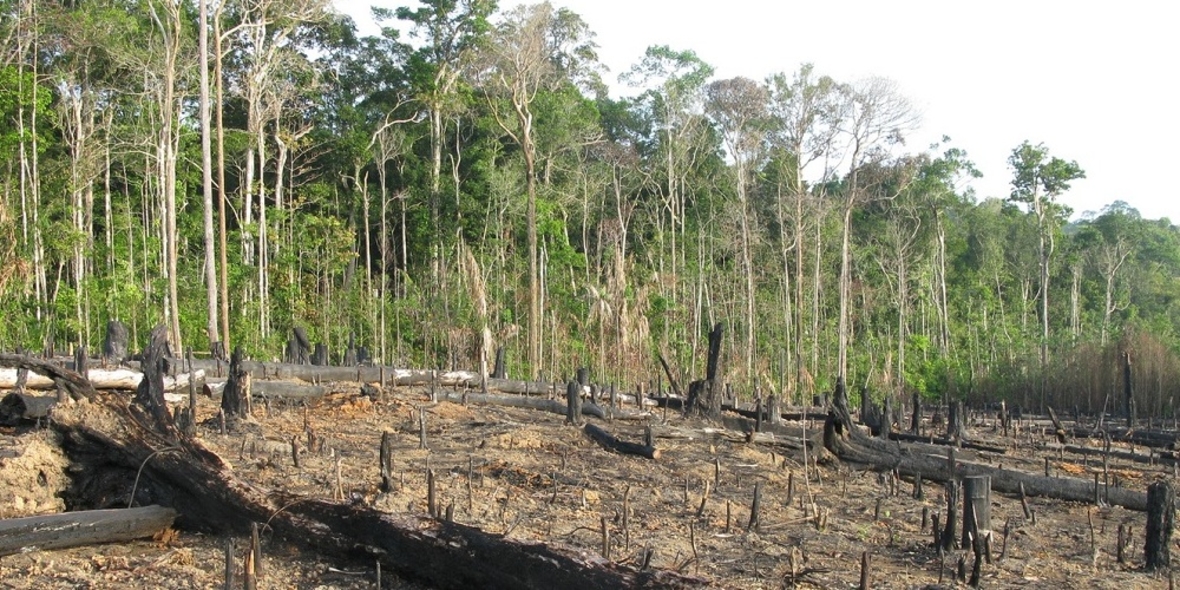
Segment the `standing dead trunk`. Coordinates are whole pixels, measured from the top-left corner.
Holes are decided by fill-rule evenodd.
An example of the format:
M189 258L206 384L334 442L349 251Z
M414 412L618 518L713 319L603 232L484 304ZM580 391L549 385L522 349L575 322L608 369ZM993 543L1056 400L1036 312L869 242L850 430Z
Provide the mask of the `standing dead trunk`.
M129 336L127 327L121 322L117 320L110 320L107 325L106 334L103 346L103 356L107 363L121 363L127 356L127 349Z
M245 397L248 393L246 385L247 374L242 365L242 353L240 345L235 348L230 360L229 376L222 394L221 408L227 418L232 417L246 417L246 408Z
M724 324L718 321L709 334L709 351L707 361L706 379L702 382L697 382L693 385L700 384L694 389L691 385L687 407L689 412L694 412L704 418L712 420L719 420L721 416L721 407L725 392L725 386L723 376L723 366L721 350L723 340Z
M1149 485L1147 495L1147 515L1145 553L1145 567L1150 571L1170 568L1170 545L1174 519L1175 507L1175 493L1169 480L1162 480Z
M1123 369L1124 393L1124 410L1126 418L1126 424L1127 428L1133 428L1136 417L1135 406L1133 395L1132 366L1130 352L1124 352L1123 357L1124 365Z
M921 400L919 395L916 390L912 396L912 403L913 407L910 426L910 430L912 434L916 435L920 434L921 406Z
M963 478L963 526L961 538L961 546L965 548L972 545L972 539L977 539L990 532L991 489L989 476L969 476Z

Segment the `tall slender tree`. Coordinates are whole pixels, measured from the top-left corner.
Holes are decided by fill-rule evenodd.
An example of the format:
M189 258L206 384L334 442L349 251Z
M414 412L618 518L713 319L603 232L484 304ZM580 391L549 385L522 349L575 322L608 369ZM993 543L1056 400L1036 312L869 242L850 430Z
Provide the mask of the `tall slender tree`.
M540 4L517 7L506 13L494 32L488 51L489 62L482 75L489 106L498 125L521 150L525 166L527 255L528 263L528 361L534 376L538 375L543 362L542 313L542 292L538 238L537 183L537 144L534 107L538 94L578 80L597 60L591 32L581 17L565 8L555 9L548 1Z
M1073 181L1085 178L1085 173L1075 161L1067 161L1050 155L1048 148L1041 144L1034 146L1026 141L1013 150L1008 160L1012 173L1010 200L1027 205L1035 220L1038 238L1039 288L1040 344L1041 385L1040 390L1042 406L1053 401L1047 398L1047 376L1050 338L1049 321L1050 262L1055 250L1057 233L1070 210L1057 202L1057 198L1069 189Z

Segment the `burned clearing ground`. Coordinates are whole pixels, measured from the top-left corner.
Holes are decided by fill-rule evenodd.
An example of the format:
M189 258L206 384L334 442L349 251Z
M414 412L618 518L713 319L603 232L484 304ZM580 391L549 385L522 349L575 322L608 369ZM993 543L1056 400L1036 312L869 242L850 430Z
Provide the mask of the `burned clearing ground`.
M469 402L432 401L429 387L388 387L378 396L364 396L358 383L332 383L322 395L297 401L255 398L251 418L221 433L216 397L197 396L197 438L232 466L232 474L256 488L357 506L429 521L429 513L508 539L566 547L592 561L602 557L631 567L669 570L725 588L845 588L859 585L866 553L870 586L878 588L954 587L959 568L972 569L971 551L957 547L942 554L934 547L933 520L947 516L944 486L927 480L918 499L913 478L842 462L816 446L804 457L800 438L765 433L755 437L656 408L641 419L583 419L626 441L643 442L649 428L658 459L610 452L557 413ZM982 587L1162 588L1169 585L1168 575L1143 572L1145 513L1122 508L1030 497L1028 519L1018 495L991 492L992 562L982 566ZM247 537L170 530L154 539L50 551L32 551L0 558L0 588L220 588L224 581L226 540L235 545L235 574L240 581ZM1101 441L1074 440L1069 447L1058 445L1043 427L1029 422L1005 438L992 416L974 415L967 420L972 441L997 447L1003 452L956 450L955 460L1091 481L1096 473L1105 485L1141 490L1157 479L1174 477L1171 459L1142 462L1066 451L1084 444L1101 449ZM0 430L0 517L60 511L70 468L54 431L24 425ZM377 558L327 556L297 539L281 538L262 522L260 588L375 588ZM823 420L785 421L777 427L818 441ZM381 587L427 588L385 569ZM380 455L384 434L392 468L382 477ZM945 458L948 447L929 445L929 453ZM1111 450L1130 452L1128 445L1113 442ZM1119 551L1120 528L1129 540ZM86 413L87 401L69 411ZM757 496L757 517L750 517Z

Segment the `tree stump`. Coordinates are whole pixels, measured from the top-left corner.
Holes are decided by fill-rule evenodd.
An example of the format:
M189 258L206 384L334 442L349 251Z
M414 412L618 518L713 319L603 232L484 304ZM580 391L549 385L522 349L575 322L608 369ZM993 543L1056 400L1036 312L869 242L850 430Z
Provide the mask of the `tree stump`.
M1135 413L1135 407L1133 394L1134 392L1132 376L1132 365L1130 352L1124 352L1123 357L1124 365L1123 369L1124 393L1124 411L1126 418L1126 424L1127 428L1133 428L1136 418Z
M103 346L103 356L106 361L112 363L121 363L127 356L129 333L127 327L121 322L117 320L112 320L107 323L106 334Z
M507 379L505 351L503 346L502 346L496 348L494 367L491 377L497 379Z
M570 380L567 385L567 423L577 425L581 425L581 387L576 380Z
M356 366L358 363L357 353L355 341L355 333L350 333L349 337L348 346L344 354L343 363L344 366Z
M239 344L235 349L231 357L228 379L222 393L222 398L220 406L226 417L246 417L246 404L244 398L248 394L245 383L247 374L242 365L242 352Z
M912 401L913 409L911 418L910 429L911 433L915 435L920 434L921 404L920 396L916 390L912 395Z
M310 359L312 365L317 366L328 366L328 355L327 346L322 343L316 343L314 346L314 351Z
M965 548L972 546L971 538L980 539L990 531L990 513L991 503L990 494L991 488L989 476L968 476L963 478L963 523L961 539L961 546Z
M1147 570L1154 571L1162 569L1167 570L1170 566L1170 551L1169 547L1173 528L1175 507L1175 492L1170 482L1166 480L1162 480L1149 485L1147 492L1147 515L1145 553L1145 566Z
M725 396L725 384L722 376L724 372L722 361L721 349L723 340L724 324L718 321L709 334L709 349L707 361L706 379L690 384L687 407L688 413L693 413L710 420L719 420L721 416L722 402Z
M958 401L951 401L948 408L948 415L946 437L955 441L961 441L966 439L965 409L962 402Z

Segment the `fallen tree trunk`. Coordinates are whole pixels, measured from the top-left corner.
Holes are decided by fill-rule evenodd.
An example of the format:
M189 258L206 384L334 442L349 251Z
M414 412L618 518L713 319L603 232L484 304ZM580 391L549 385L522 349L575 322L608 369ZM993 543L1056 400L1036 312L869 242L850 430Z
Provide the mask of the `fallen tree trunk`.
M0 367L19 370L24 369L31 373L45 377L49 378L59 390L67 394L74 400L79 400L94 396L95 389L86 378L79 374L60 367L50 362L37 359L24 355L0 353ZM32 374L28 377L33 378Z
M1130 450L1114 449L1106 450L1102 448L1073 445L1046 445L1045 449L1088 456L1107 457L1142 464L1160 463L1162 465L1171 465L1178 462L1172 451L1152 452L1148 454L1138 453Z
M86 511L0 520L0 556L43 550L67 548L101 543L122 542L152 536L172 525L178 512L170 508L155 505L136 508Z
M1180 432L1168 430L1128 429L1123 427L1111 428L1100 430L1079 427L1072 430L1073 436L1081 438L1102 438L1107 435L1115 442L1125 442L1137 445L1158 448L1165 448L1170 449L1175 448L1180 440Z
M278 537L307 546L321 553L349 558L378 559L383 566L441 589L480 588L529 589L545 588L598 589L627 587L678 588L705 586L707 581L661 570L640 570L555 545L527 542L486 533L476 528L430 518L385 513L363 505L328 502L261 488L237 478L227 463L196 440L182 435L173 425L150 362L144 362L149 374L132 405L122 396L91 396L91 402L62 409L53 425L62 437L63 449L79 469L72 496L83 495L92 502L119 502L160 503L178 508L178 524L200 530L245 534L252 522L266 522ZM151 346L163 345L163 330Z
M624 454L636 455L650 459L658 459L660 456L660 451L653 446L646 445L624 441L618 439L597 426L590 424L586 424L583 429L584 433L605 448Z
M315 400L333 392L332 388L321 385L313 385L281 381L269 381L259 380L251 382L251 395L255 397L272 398L293 401ZM353 391L357 391L354 386Z
M746 443L753 443L785 448L793 451L803 449L804 445L811 443L800 437L781 435L769 432L736 431L728 428L709 427L695 428L662 426L653 428L653 437L678 440L722 441L739 444Z
M888 436L889 440L918 443L943 446L957 446L962 448L999 454L1005 454L1007 449L1000 447L964 441L957 441L939 437L914 435L910 433L894 432L890 432Z
M95 390L135 390L143 378L143 373L136 370L124 368L114 369L91 369L87 371L86 378ZM180 374L175 377L164 376L165 391L170 391L187 387L190 381L194 379L198 382L203 381L205 374L203 370L199 370L192 374L188 373ZM56 385L52 378L42 375L30 374L24 385L26 389L43 390L53 389ZM0 389L8 389L15 388L18 376L18 369L0 369Z
M51 408L56 405L57 401L56 397L40 396L35 396L24 394L13 393L7 395L0 402L0 425L15 425L21 422L32 422L47 417Z
M565 415L567 411L567 404L561 401L527 396L503 396L475 393L463 393L451 391L436 392L436 400L457 403L469 403L533 409L561 415ZM581 414L590 415L606 420L606 414L603 409L592 402L584 401L581 405Z
M993 490L1006 493L1019 493L1022 485L1026 494L1070 501L1092 502L1096 496L1093 481L1073 478L1044 477L1019 471L957 461L952 465L945 456L938 456L933 446L930 453L923 453L867 437L854 430L846 437L837 432L838 411L833 410L825 424L824 446L841 460L896 471L903 475L914 477L921 476L924 480L945 482L968 476L990 476ZM1100 495L1107 503L1139 511L1146 510L1146 496L1144 492L1120 488L1107 488Z

